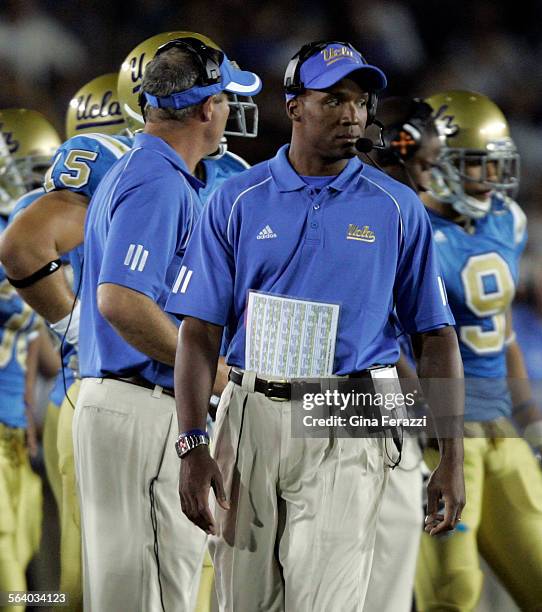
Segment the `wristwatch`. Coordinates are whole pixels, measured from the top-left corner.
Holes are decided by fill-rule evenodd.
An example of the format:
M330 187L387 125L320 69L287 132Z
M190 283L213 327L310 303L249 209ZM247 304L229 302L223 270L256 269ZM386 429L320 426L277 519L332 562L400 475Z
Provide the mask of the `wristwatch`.
M209 436L206 431L195 429L180 434L175 444L175 447L178 457L181 458L195 448L204 444L209 446Z

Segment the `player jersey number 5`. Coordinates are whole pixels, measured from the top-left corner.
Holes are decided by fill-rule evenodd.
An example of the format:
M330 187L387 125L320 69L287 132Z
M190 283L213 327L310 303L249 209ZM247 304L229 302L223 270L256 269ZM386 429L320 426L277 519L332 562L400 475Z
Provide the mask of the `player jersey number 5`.
M461 277L464 290L466 303L471 312L478 317L484 319L490 318L493 329L486 329L481 325L466 325L460 327L460 335L461 341L477 354L487 354L501 351L504 346L506 325L505 320L505 314L513 299L515 290L512 274L506 261L496 251L479 255L471 256L468 260L461 273Z
M74 149L69 152L64 162L64 166L69 170L60 174L58 178L63 187L68 188L78 189L86 185L89 180L91 170L87 162L92 162L96 160L98 156L97 152L79 149ZM48 193L61 185L56 185L53 179L53 174L55 167L63 155L59 153L48 170L44 178L44 188Z

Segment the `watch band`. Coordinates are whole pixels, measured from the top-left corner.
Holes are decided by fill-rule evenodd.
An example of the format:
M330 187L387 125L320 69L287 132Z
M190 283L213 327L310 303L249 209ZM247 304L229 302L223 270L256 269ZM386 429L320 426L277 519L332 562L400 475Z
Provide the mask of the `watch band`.
M181 458L195 448L204 444L209 446L209 437L207 433L202 430L192 430L180 434L175 444L175 447L178 457Z

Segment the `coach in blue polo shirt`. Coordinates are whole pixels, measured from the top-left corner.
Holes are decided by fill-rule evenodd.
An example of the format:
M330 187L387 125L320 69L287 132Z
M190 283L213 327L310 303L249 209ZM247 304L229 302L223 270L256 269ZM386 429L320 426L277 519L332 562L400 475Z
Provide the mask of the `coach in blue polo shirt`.
M437 265L428 217L413 191L357 159L355 146L375 112L377 92L386 86L385 76L348 43L324 42L304 46L288 65L285 78L286 108L293 127L291 144L281 148L275 157L224 183L205 208L183 259L165 310L185 316L179 337L175 377L177 404L181 432L177 445L181 461L181 503L186 516L212 536L211 542L220 610L293 610L300 612L362 609L370 568L378 510L385 483L385 441L378 439L301 439L290 437L290 379L303 370L319 376L357 374L376 366L393 366L400 356L391 318L394 306L407 332L420 336L422 377L461 377L462 369L451 315ZM463 505L462 441L445 440L441 464L432 477L429 529L434 534L455 527ZM210 396L223 327L229 341L227 361L233 368L218 411L212 459L204 432L207 401ZM446 503L444 515L436 515L436 502L441 495ZM210 508L207 502L211 485L215 491Z
M181 511L177 492L178 468L174 445L178 432L173 395L173 369L179 320L164 313L164 305L201 207L197 192L201 184L193 175L197 163L218 148L229 113L227 91L247 96L258 92L262 84L256 75L236 69L223 53L194 38L182 38L164 44L149 64L143 77L141 100L146 120L143 133L136 135L133 149L118 161L104 177L90 203L86 223L80 335L80 369L83 380L74 418L74 442L84 541L85 609L106 612L171 610L192 611L205 547L205 535L188 521Z

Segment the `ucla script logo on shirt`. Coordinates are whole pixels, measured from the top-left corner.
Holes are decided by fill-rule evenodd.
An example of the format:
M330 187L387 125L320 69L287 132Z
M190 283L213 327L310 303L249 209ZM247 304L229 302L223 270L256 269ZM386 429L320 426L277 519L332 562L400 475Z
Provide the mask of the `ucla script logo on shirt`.
M371 243L375 241L376 237L374 232L366 225L360 228L360 227L354 224L350 224L348 227L346 239L350 240L354 240Z

